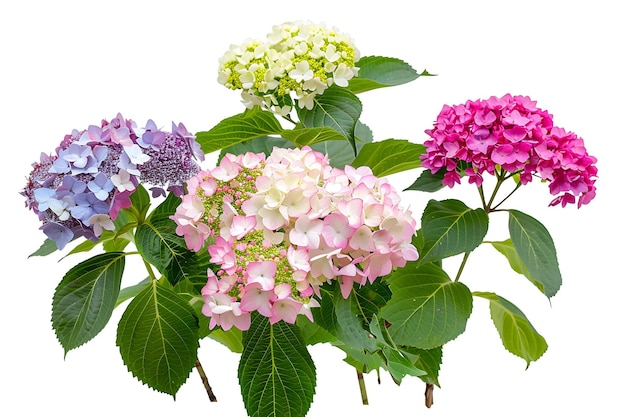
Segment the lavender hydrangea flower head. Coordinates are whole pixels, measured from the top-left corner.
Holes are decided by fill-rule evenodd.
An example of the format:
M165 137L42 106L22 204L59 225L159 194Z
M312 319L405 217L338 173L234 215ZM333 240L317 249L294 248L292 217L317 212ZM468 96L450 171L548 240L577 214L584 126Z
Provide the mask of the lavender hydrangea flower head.
M49 239L53 240L59 250L63 249L69 242L81 236L96 241L105 230L114 230L114 221L120 210L131 205L129 197L140 183L151 184L153 195L165 195L166 190L182 196L184 183L200 171L199 161L204 161L204 155L193 134L189 133L183 124L173 124L171 132L163 131L150 119L144 129L138 129L133 121L119 114L110 121L103 120L99 126L93 124L83 131L75 130L65 136L53 154L41 154L39 162L33 164L25 186L21 193L26 199L26 207L36 213L42 223L41 229Z

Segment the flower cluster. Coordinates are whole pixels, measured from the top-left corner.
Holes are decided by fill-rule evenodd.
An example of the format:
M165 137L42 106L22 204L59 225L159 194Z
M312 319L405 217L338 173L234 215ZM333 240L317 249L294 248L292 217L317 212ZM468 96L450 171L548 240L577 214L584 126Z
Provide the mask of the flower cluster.
M182 124L172 124L172 132L161 131L150 119L140 133L133 121L119 114L110 121L103 120L100 126L92 125L83 131L73 130L71 134L66 135L53 155L42 154L38 163L34 163L25 187L21 193L26 199L26 206L37 214L43 224L41 228L47 237L54 241L58 249L63 249L67 243L80 236L95 240L106 230L114 230L114 221L120 209L129 207L131 203L129 198L140 181L153 185L153 195L165 194L163 187L182 196L184 182L201 170L196 160L204 161L204 155L195 139Z
M248 40L240 45L232 45L219 62L218 82L233 90L241 89L243 102L249 108L259 105L279 114L286 115L292 108L291 95L296 99L300 108L312 109L313 98L333 84L343 87L347 86L350 79L357 75L358 69L354 66L360 57L359 53L350 37L334 29L329 29L322 25L300 21L274 26L266 41Z
M390 273L394 267L403 267L408 260L417 260L418 252L410 242L416 230L416 224L409 211L399 208L400 197L388 180L375 177L368 167L337 169L330 166L326 156L305 146L301 149L275 148L267 158L262 154L226 155L216 168L202 171L188 182L187 191L172 218L177 224L176 232L185 237L188 247L197 251L201 249L209 236L214 237L208 247L212 262L220 266L217 275L209 269L207 283L202 292L205 299L203 313L211 318L210 327L220 326L226 330L233 326L245 330L250 326L250 312L257 311L273 323L282 320L292 324L300 313L313 320L310 308L318 305L313 295L319 295L319 287L327 281L338 280L344 298L349 295L355 282L362 285Z
M587 154L583 140L572 133L553 125L552 115L536 106L536 102L525 96L512 96L508 94L500 98L492 97L487 100L468 101L464 104L444 107L438 116L433 128L425 132L433 139L425 140L426 152L421 155L422 165L433 173L445 168L444 184L451 187L460 182L460 162L470 163L464 173L468 175L469 182L481 186L483 179L481 175L485 172L493 175L497 168L518 175L522 184L530 182L534 174L549 182L550 193L557 196L549 205L566 205L578 201L578 207L588 203L595 197L596 158Z

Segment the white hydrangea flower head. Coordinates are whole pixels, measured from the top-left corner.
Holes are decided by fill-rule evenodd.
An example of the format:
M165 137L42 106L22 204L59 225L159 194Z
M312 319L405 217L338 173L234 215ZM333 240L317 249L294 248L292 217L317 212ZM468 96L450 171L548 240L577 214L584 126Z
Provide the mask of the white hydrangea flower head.
M279 114L287 114L291 109L292 100L296 100L299 107L312 109L316 95L322 94L327 88L335 84L341 87L346 87L351 79L358 75L358 69L355 65L360 58L360 53L350 37L334 28L330 29L323 24L317 24L307 21L297 21L275 26L264 41L249 39L238 45L232 45L219 61L218 82L228 88L241 91L242 101L247 108L252 108L257 105Z

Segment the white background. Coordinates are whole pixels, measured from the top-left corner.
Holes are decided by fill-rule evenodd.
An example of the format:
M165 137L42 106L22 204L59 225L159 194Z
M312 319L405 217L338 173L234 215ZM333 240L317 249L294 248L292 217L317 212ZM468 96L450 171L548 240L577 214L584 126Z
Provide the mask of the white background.
M373 373L365 376L371 405L361 406L354 370L344 363L342 353L324 345L310 349L318 369L317 392L309 416L336 416L345 410L363 416L398 415L449 416L462 413L487 416L568 415L624 416L624 351L623 186L625 67L624 62L625 20L617 1L449 1L267 2L242 0L220 2L43 1L3 2L0 8L0 89L4 193L1 206L3 215L2 288L0 299L1 340L0 415L13 416L45 414L71 416L138 415L245 415L236 379L238 357L212 341L203 341L199 354L219 401L210 404L195 370L174 399L143 386L126 371L115 345L115 324L122 311L116 311L110 325L91 342L65 356L49 324L52 294L62 275L81 258L61 259L61 255L26 259L44 241L35 215L27 211L18 193L40 152L51 153L66 133L113 117L119 112L141 124L150 118L168 128L171 121L182 122L193 132L207 130L221 119L244 110L237 95L216 82L217 61L230 44L265 36L273 25L292 20L322 21L351 35L363 55L382 55L404 59L419 71L425 69L439 76L423 78L407 85L365 93L363 121L373 129L376 141L390 137L420 142L443 105L509 93L528 95L554 115L555 124L582 136L590 153L599 159L598 197L586 207L548 208L548 185L535 183L520 192L509 204L541 220L556 242L564 285L550 302L523 278L508 270L505 262L490 247L473 254L462 280L473 291L496 291L520 307L550 344L547 353L526 370L524 361L504 351L489 318L486 304L477 299L465 333L446 346L434 407L424 408L422 382L408 377L399 388L384 374L379 386ZM459 198L477 207L476 191L467 185L434 196ZM431 195L403 193L417 216ZM505 238L503 218L494 218L490 237ZM392 178L400 189L410 184L417 173L409 173ZM143 276L129 276L124 283L130 285Z

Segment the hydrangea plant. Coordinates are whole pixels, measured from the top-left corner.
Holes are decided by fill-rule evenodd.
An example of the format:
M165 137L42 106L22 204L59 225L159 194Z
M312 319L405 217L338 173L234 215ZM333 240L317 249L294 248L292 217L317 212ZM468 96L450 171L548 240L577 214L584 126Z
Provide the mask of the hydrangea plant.
M238 374L243 402L250 416L284 415L305 416L313 400L317 374L307 346L325 342L343 351L358 374L387 371L398 384L406 377L420 378L426 385L426 406L431 406L445 346L464 332L475 298L488 299L493 322L505 349L529 364L542 356L548 344L517 305L494 292L473 291L460 280L468 258L480 245L491 245L507 259L512 269L548 298L555 296L562 282L553 237L537 219L505 205L511 195L536 180L547 183L552 199L546 206L588 205L595 196L596 162L577 135L553 124L553 117L528 97L510 94L443 106L433 126L424 128L424 138L376 140L361 117L363 104L358 95L369 90L403 85L428 74L395 57L361 56L351 38L337 30L309 22L291 22L275 26L264 41L249 40L230 48L219 61L218 82L241 93L243 111L218 122L209 129L192 134L180 123L166 133L149 120L143 129L121 115L67 135L52 154L43 154L31 170L23 191L27 207L38 216L46 241L33 255L49 255L76 241L71 254L99 249L99 253L75 265L62 278L53 295L52 324L65 353L91 340L108 324L115 308L126 304L117 327L117 344L127 369L143 384L173 397L196 367L212 400L216 399L198 357L199 341L208 337L241 355ZM474 209L458 199L429 200L420 213L404 204L401 191L427 193L459 185L464 177L478 191L482 205ZM499 242L485 240L493 212L508 212L508 239ZM388 179L389 174L420 172L413 185L398 191ZM124 271L127 256L140 256L147 270L145 279ZM219 153L215 166L202 166L205 154ZM363 403L367 403L367 392L359 377Z

